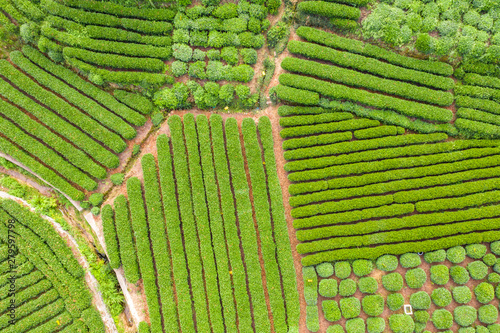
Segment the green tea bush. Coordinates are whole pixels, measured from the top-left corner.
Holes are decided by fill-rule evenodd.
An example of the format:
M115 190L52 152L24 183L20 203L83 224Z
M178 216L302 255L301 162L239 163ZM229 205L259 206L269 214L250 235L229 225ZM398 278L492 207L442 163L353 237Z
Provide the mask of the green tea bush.
M488 329L490 333L500 333L500 324L493 324L488 326Z
M499 313L498 312L498 308L492 304L488 304L488 305L481 306L478 310L478 314L479 320L481 323L488 324L493 324L497 321Z
M366 330L365 323L363 319L361 318L354 318L356 319L351 319L347 320L345 325L347 333L364 333Z
M335 276L340 279L344 279L348 278L351 274L351 265L346 261L340 261L335 263Z
M325 263L323 263L316 266L317 275L323 278L327 278L333 275L334 271L334 268L332 264L327 262Z
M453 325L453 316L448 310L442 309L438 309L433 312L431 320L436 328L442 330L451 328Z
M367 329L368 333L380 333L384 332L385 328L386 327L384 318L378 317L370 317L366 319Z
M454 282L458 284L466 284L469 280L470 279L468 271L464 267L460 266L452 266L450 269L450 274Z
M322 308L325 319L331 322L333 322L337 321L341 319L341 314L337 301L333 300L323 300L322 303Z
M458 325L463 326L463 327L472 325L476 320L477 318L477 310L471 306L459 306L454 309L454 318Z
M304 283L304 295L307 305L317 305L317 287L318 281L316 273L314 267L309 266L302 268Z
M209 60L220 60L221 57L220 50L215 49L211 49L207 51L207 56Z
M465 250L462 246L457 246L451 248L447 250L446 255L447 259L451 262L455 264L461 263L465 258L466 251Z
M357 288L356 283L354 280L350 279L344 279L346 280L342 280L339 285L339 294L342 296L351 296L355 293Z
M98 207L94 207L91 209L91 213L95 216L98 216L100 213L100 208Z
M171 65L172 74L176 77L179 77L186 74L188 70L188 66L187 63L180 61L174 61Z
M475 328L471 327L461 327L460 329L459 327L458 333L476 333L476 332Z
M402 267L407 268L411 268L419 266L421 263L421 257L416 253L407 253L400 256L400 262Z
M485 245L481 244L471 244L466 246L466 250L467 256L468 256L474 259L481 259L486 253L487 249Z
M177 43L172 45L173 54L174 58L185 62L189 62L192 58L192 49L189 45Z
M481 261L473 261L467 265L467 269L469 272L471 278L477 280L481 280L485 278L488 273L488 267Z
M421 310L425 310L429 308L431 303L431 299L429 295L424 291L420 291L411 295L410 299L410 303L414 309Z
M468 286L459 286L454 288L453 288L452 292L453 294L453 298L457 303L461 304L465 304L470 302L472 298L472 294Z
M369 260L365 260L359 259L360 260L355 260L352 265L353 271L355 275L359 277L364 276L370 274L373 270L373 262Z
M394 273L390 273L382 277L382 283L385 289L389 291L398 291L402 289L403 287L403 278L400 273L395 272Z
M343 327L339 324L335 324L328 327L326 332L329 333L345 333L345 331Z
M396 256L390 255L386 255L379 257L376 262L376 265L378 269L388 272L396 270L396 269L398 265L398 260Z
M431 274L430 278L432 282L439 285L443 285L447 283L449 280L450 275L449 274L449 270L447 266L443 265L435 265L437 266L432 266L430 269L430 274Z
M411 316L406 315L402 314L394 314L390 316L389 321L389 325L392 331L392 332L399 333L410 333L414 331L415 325L415 324Z
M253 49L245 48L240 50L240 54L245 64L252 65L256 63L257 61L257 51Z
M474 292L475 295L477 300L481 303L486 304L490 302L494 299L495 295L495 291L493 286L490 284L486 282L482 282L475 287Z
M89 197L89 201L92 206L96 207L101 205L103 201L104 195L101 193L94 193Z
M424 260L428 263L434 263L441 262L445 261L446 257L446 251L442 249L441 250L431 251L433 252L428 252L424 254Z
M376 293L378 288L378 284L376 279L372 277L364 277L359 279L358 284L359 289L362 293L367 294L372 294Z
M490 248L492 253L498 255L500 255L500 241L495 241L490 244Z
M488 266L492 266L496 264L497 259L495 255L491 253L487 253L483 258L483 262Z
M313 332L317 332L319 329L319 316L318 307L316 306L308 306L310 305L306 306L306 326L309 331Z
M416 310L418 311L414 311L414 318L416 322L422 323L426 323L428 322L430 318L430 314L425 310Z
M422 268L416 268L414 269L408 270L405 275L406 284L407 284L409 288L416 289L418 289L422 287L426 281L427 280L427 276L425 272Z
M354 297L350 297L348 298L342 298L340 301L340 307L342 314L343 317L347 319L355 318L359 316L361 309L361 305L360 300Z
M439 307L444 307L448 306L451 302L452 300L452 296L449 290L445 288L436 288L438 289L434 289L431 295L431 298L434 304Z
M322 279L319 283L319 294L324 297L334 297L337 295L338 291L338 285L337 280L333 279Z
M392 311L396 311L400 309L403 305L405 301L403 296L402 295L398 293L393 293L395 294L389 294L387 297L387 304L388 308Z
M493 284L500 283L500 274L494 272L489 274L488 275L487 279L489 283L495 283Z
M476 326L476 331L474 332L479 333L486 333L490 332L487 327L483 326Z
M369 316L377 316L381 314L383 314L382 313L384 309L384 300L382 296L378 295L368 295L370 296L365 296L362 301L362 303L363 311Z

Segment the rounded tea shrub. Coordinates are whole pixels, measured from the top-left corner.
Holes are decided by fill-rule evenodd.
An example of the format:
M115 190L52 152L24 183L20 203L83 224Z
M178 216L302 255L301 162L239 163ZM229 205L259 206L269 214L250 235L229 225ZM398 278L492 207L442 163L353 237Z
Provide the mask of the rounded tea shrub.
M447 306L451 303L452 299L452 296L449 290L445 288L436 288L438 289L434 289L431 295L431 298L434 304L439 307L443 307Z
M493 324L488 326L488 331L491 333L500 333L500 324Z
M348 278L351 274L351 265L349 264L350 263L345 261L335 262L335 275L340 279L344 279Z
M432 315L431 320L436 328L442 330L451 328L453 325L453 316L448 310L444 309L439 309L434 311Z
M488 333L490 332L487 327L483 326L476 326L476 333Z
M479 320L481 323L488 324L493 324L497 321L499 313L497 307L491 304L486 305L482 306L478 309L478 314Z
M491 252L497 255L500 255L500 241L495 241L496 242L492 242L490 245Z
M368 333L380 333L384 332L385 328L385 321L383 318L379 317L368 317L366 321Z
M471 278L477 280L481 280L485 278L488 273L488 267L481 261L473 261L467 265L467 269L469 272Z
M449 270L447 266L443 265L435 265L430 268L430 278L432 282L439 285L443 285L447 283L449 280Z
M427 322L430 318L430 317L429 313L425 310L418 310L413 312L414 314L414 319L416 322L423 323L427 323Z
M400 273L394 272L395 273L390 273L382 277L382 283L385 289L389 291L398 291L402 289L403 285L403 279Z
M477 300L481 303L486 304L493 300L493 299L495 295L494 287L490 284L486 282L482 282L475 287L474 292L475 295Z
M337 301L333 300L323 300L321 304L325 319L331 322L337 321L341 319L341 313Z
M334 269L332 264L327 262L323 263L322 263L316 266L316 270L318 275L323 278L327 278L333 275Z
M413 268L418 266L421 265L421 257L416 253L407 253L400 256L400 262L402 267L407 268Z
M331 325L326 329L326 333L345 333L344 328L338 324L334 324L336 325Z
M470 302L472 298L472 294L468 286L459 286L452 289L453 297L453 298L457 303L461 304L465 304Z
M324 297L334 297L337 295L338 291L338 285L337 280L333 279L322 279L319 283L319 294Z
M488 266L492 266L496 264L497 259L495 255L491 253L487 253L483 258L483 262Z
M450 269L450 274L453 280L456 284L466 284L469 280L470 279L468 271L464 267L460 266L452 266Z
M345 331L343 327L339 324L335 324L328 327L326 333L345 333Z
M415 327L414 332L417 333L422 333L424 330L427 324L425 323L415 322Z
M361 292L365 294L375 294L378 288L378 283L376 279L372 277L364 277L359 279L358 283L358 287Z
M370 296L365 296L362 301L362 304L363 310L367 315L372 316L377 316L381 314L383 312L384 308L384 300L382 296L378 295L368 295Z
M389 294L387 297L387 304L388 308L392 311L396 311L400 309L403 305L405 301L403 296L402 295L398 293L393 293L395 294Z
M483 257L486 253L487 249L485 245L481 244L471 244L466 246L466 250L467 256L468 256L474 259L479 259Z
M431 299L429 295L424 291L420 291L415 293L410 296L410 303L413 308L417 310L425 310L429 308L431 303Z
M487 281L491 283L500 283L500 274L494 272L489 274L488 273Z
M356 283L354 280L350 279L344 279L346 280L342 280L339 285L339 294L342 296L349 296L353 295L356 291L357 288Z
M340 301L340 306L341 312L343 317L347 319L356 318L359 316L361 309L361 305L360 300L354 297L350 297L348 298L342 298Z
M454 318L458 325L463 326L463 327L472 325L476 320L477 318L477 310L471 306L466 305L464 306L459 306L454 309Z
M352 265L354 274L359 277L368 275L369 274L373 271L373 262L369 260L359 259L354 261Z
M440 250L424 253L424 260L428 263L434 263L441 262L445 261L446 257L446 251L443 249Z
M476 333L476 330L472 327L461 327L460 329L459 327L458 333Z
M416 268L414 269L408 270L405 275L406 284L407 284L409 288L416 289L418 289L422 287L426 281L427 280L427 276L425 272L422 268Z
M389 321L389 325L392 332L399 333L409 333L413 332L415 328L415 324L411 316L406 315L402 314L394 314L390 316Z
M500 298L500 285L497 285L495 289L495 294L497 298Z
M398 260L396 256L392 255L383 255L377 259L376 264L377 268L380 270L388 272L396 270L396 269L398 265Z
M454 246L456 247L449 248L446 252L446 256L449 261L455 264L462 263L465 259L466 252L465 249L461 246Z
M351 319L347 320L345 325L347 333L365 333L366 329L364 320L361 318L354 318L356 319Z

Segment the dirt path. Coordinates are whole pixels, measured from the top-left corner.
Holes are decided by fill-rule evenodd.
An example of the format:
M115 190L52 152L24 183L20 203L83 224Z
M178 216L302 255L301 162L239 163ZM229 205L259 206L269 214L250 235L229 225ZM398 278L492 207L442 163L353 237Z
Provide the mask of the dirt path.
M78 247L76 240L56 222L51 218L45 215L41 215L42 218L50 222L59 235L63 238L71 249L76 258L80 264L85 270L85 280L93 296L93 302L100 314L106 328L106 332L113 333L118 332L113 319L105 303L99 290L99 286L97 281L90 271L88 263L85 258L81 253ZM0 197L13 200L25 206L30 208L34 213L35 209L24 200L10 195L0 190Z

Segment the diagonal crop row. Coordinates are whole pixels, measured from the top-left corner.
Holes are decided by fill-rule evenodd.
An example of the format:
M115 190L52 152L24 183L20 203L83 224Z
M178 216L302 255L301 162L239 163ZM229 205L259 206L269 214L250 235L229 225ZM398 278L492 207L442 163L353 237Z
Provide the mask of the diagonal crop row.
M282 138L299 137L318 134L327 133L338 132L361 129L378 126L380 123L379 121L368 119L349 119L351 120L335 121L328 123L322 123L314 125L295 126L293 127L285 128L280 131L280 135ZM340 119L343 117L337 117Z
M414 85L414 84L381 78L371 75L340 67L323 64L313 61L290 57L282 60L281 67L286 70L295 73L315 76L316 77L329 80L350 86L366 88L372 90L414 100L442 106L448 106L452 104L454 100L454 96L450 93L431 89Z
M392 79L416 83L428 87L444 90L449 90L454 87L454 83L453 79L435 75L417 70L410 69L401 67L375 59L354 53L339 51L332 48L311 43L299 41L291 41L288 45L288 49L291 53L301 55L311 59L325 60L337 65L353 69L387 78Z
M20 51L11 52L10 57L13 63L20 67L21 69L34 78L42 85L46 87L50 87L50 89L63 97L71 103L77 106L87 113L91 117L111 130L117 133L125 139L133 139L137 134L136 130L122 119L113 113L107 110L93 100L81 94L62 81L56 79L48 73L36 66L29 60L23 56ZM144 125L142 122L134 125Z
M288 127L309 125L313 125L317 124L333 122L352 119L353 117L350 113L332 112L326 112L315 115L296 115L298 116L280 118L279 122L281 127Z
M102 207L101 214L102 225L104 237L106 245L106 250L111 268L117 269L121 266L121 262L118 239L116 232L115 221L114 216L114 212L110 205L106 205Z
M438 107L392 97L357 89L312 78L293 74L286 73L280 75L279 80L281 84L300 89L313 91L325 96L331 97L335 99L346 100L357 102L378 108L391 109L407 116L420 118L431 121L444 122L448 122L452 120L453 115L450 110L444 109Z
M142 126L145 122L145 118L125 105L117 101L113 96L85 80L70 70L62 66L59 66L47 58L41 53L31 46L25 45L22 50L23 54L34 63L49 73L74 87L106 107L130 123L137 126Z
M116 134L104 127L95 120L89 117L54 94L46 90L18 71L9 63L5 59L0 62L0 73L6 77L7 79L27 93L49 107L60 115L80 128L88 134L105 144L118 154L126 148L126 143Z

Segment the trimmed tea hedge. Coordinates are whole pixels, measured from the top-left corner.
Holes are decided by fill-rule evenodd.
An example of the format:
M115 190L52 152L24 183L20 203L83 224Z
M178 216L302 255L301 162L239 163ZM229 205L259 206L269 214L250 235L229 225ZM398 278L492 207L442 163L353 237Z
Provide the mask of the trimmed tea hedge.
M117 236L115 227L114 214L113 210L110 205L105 205L101 211L101 217L103 230L107 253L109 258L110 266L114 269L118 269L121 265L120 255Z
M350 19L357 20L360 16L361 13L359 9L344 5L340 4L322 1L305 1L298 4L298 10L304 13L325 16L330 18L334 17Z
M288 102L293 103L307 105L318 105L319 101L319 94L314 92L308 91L309 90L298 89L282 85L279 85L274 88L278 98Z
M390 94L406 98L442 106L447 106L452 104L454 100L454 96L448 92L438 91L408 83L390 80L335 66L328 65L308 60L288 57L284 59L281 64L282 68L291 72L301 74L310 75L340 83L350 86L366 88L372 90Z
M146 214L141 183L138 178L133 177L128 179L127 184L127 192L131 217L131 221L136 241L137 254L140 271L143 282L146 297L152 330L162 332L162 320L160 310L157 285L156 284L156 276L148 229L149 229Z
M297 137L317 134L346 131L350 130L354 130L378 126L380 124L377 120L363 119L352 119L348 120L340 121L335 121L327 123L323 123L312 125L297 126L286 128L280 131L280 136L283 138ZM288 152L285 154L293 154L292 152Z
M412 69L418 70L445 76L449 76L453 74L453 67L446 63L442 62L422 60L410 57L406 57L377 46L347 38L310 27L302 26L295 31L299 36L309 41L325 45L331 47L348 51L387 61L389 63Z
M290 41L288 45L288 49L291 53L305 56L312 59L316 59L325 60L341 66L358 70L362 72L369 73L384 77L390 79L412 82L433 88L444 90L451 90L454 86L454 82L452 78L447 78L416 70L404 68L354 53L349 53L336 50L332 48L310 43L298 41Z
M392 109L404 115L420 118L427 120L441 122L447 122L451 121L453 115L451 111L437 107L400 99L394 97L382 95L337 84L331 83L308 77L286 73L279 76L280 85L281 84L300 89L310 90L329 97L342 100L344 99L360 103L379 108L383 108Z

